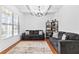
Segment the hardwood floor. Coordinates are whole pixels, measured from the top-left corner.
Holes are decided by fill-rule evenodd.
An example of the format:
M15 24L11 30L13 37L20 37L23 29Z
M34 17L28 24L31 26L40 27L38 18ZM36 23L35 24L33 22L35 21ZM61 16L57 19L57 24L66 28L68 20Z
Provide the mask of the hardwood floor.
M53 54L57 54L56 48L55 50L54 48L51 44L47 38L46 41L47 42L49 47L51 50Z
M20 41L17 42L11 46L5 49L4 51L0 52L0 54L5 54L10 50L17 45Z

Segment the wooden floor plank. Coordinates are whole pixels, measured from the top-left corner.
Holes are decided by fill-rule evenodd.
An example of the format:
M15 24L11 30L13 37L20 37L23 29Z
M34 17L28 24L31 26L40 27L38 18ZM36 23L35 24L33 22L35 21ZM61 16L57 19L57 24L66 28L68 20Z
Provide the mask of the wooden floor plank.
M46 39L46 43L47 42L49 47L51 50L53 54L57 54L57 53L56 49L52 46L48 39Z
M0 52L0 54L5 54L10 50L17 45L20 41L17 42L11 46L5 49L4 51Z

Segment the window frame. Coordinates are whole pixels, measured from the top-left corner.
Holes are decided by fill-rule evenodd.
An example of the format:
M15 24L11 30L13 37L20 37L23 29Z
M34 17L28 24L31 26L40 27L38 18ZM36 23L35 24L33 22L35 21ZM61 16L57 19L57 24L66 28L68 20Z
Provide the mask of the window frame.
M2 32L2 36L3 36L5 37L2 37L2 39L6 39L11 37L16 36L14 33L15 33L14 30L15 32L14 26L16 27L17 26L17 34L18 36L19 34L19 29L20 31L19 24L19 16L17 15L18 18L17 19L18 23L17 21L17 25L16 24L14 24L14 16L16 16L16 14L12 12L11 15L6 14L5 12L1 11L1 14L0 15L4 14L4 17L0 17L0 21L2 21L3 18L9 21L8 18L9 17L11 17L11 23L6 22L2 23L1 24L2 27L4 26L5 28L5 24L7 28L8 28L6 33L4 35L3 32L4 34L5 30L3 27L2 29L4 29L4 31L2 31L3 33ZM7 34L8 33L9 35L9 29L8 31L9 27L10 25L12 27L11 31L11 35L5 36ZM9 11L9 10L8 9L8 11ZM10 10L10 12L11 12L11 11ZM9 16L6 16L7 15ZM6 19L6 17L7 17L7 18ZM8 36L9 36L9 37L8 38Z

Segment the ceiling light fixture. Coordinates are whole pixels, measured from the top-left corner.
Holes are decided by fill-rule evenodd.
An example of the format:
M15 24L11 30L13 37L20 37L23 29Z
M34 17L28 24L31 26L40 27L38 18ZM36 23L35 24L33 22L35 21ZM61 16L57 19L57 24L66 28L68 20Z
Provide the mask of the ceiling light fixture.
M33 15L39 17L41 17L47 15L48 12L51 7L51 5L38 5L40 6L32 5L28 5L27 7L29 10L32 16Z

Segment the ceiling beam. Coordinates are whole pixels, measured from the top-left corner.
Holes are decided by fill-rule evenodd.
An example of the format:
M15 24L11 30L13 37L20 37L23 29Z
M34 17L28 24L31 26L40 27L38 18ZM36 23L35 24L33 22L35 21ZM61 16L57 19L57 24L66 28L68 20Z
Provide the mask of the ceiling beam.
M26 5L27 9L28 9L30 14L33 15L30 8L29 9L29 5Z
M50 10L51 6L50 4L49 7L46 12L45 15L47 15L49 10Z

